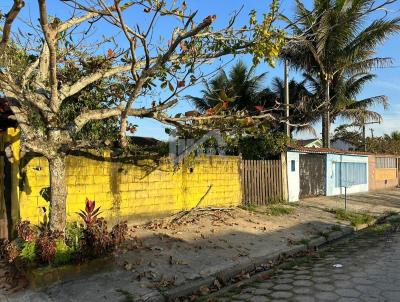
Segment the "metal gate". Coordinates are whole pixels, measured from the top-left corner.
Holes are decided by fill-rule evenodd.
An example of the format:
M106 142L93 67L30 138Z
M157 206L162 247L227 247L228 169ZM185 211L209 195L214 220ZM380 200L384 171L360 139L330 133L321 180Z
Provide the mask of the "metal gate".
M326 187L326 155L322 154L300 154L299 162L300 182L300 198L310 197L314 196L325 195Z

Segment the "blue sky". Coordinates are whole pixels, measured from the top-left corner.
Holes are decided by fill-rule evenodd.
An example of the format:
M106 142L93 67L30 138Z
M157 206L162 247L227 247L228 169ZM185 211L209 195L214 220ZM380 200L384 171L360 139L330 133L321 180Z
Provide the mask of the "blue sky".
M400 129L400 56L399 52L400 48L400 43L399 34L387 40L384 45L380 46L376 55L383 57L392 57L394 62L394 68L376 69L377 79L368 84L360 95L360 98L378 95L388 95L390 106L386 112L381 107L373 108L384 116L384 123L380 125L371 125L367 128L374 128L376 136L384 133ZM248 14L253 8L259 12L266 12L270 1L258 0L186 0L189 8L193 10L199 10L198 15L199 19L210 15L217 15L216 27L225 25L230 18L232 12L243 6L243 9L238 20L238 25L248 23ZM163 126L158 122L147 120L135 120L131 122L139 125L136 135L145 136L150 136L162 139L167 139ZM271 68L266 63L260 64L257 68L257 73L269 72L264 85L268 85L273 77L277 76L282 77L283 73L282 65L278 62L275 68ZM69 9L59 1L49 0L48 3L49 13L63 19L68 15ZM26 0L27 4L23 11L21 18L26 19L30 17L33 20L37 20L37 0ZM281 0L281 11L290 16L294 10L295 0ZM389 15L393 17L400 15L400 3L398 2L390 7ZM180 106L175 111L183 112L189 110L193 107L185 101L182 101ZM191 88L184 94L200 95L201 84L197 87ZM4 11L8 9L13 1L10 0L3 0L0 5L0 9ZM103 26L97 29L97 33L110 34L111 27ZM169 31L168 24L162 24L157 29L165 34ZM27 30L20 20L17 25L22 31ZM245 55L242 59L250 64L251 58ZM311 134L304 133L297 136L302 138L311 136ZM299 75L291 70L291 77L299 78ZM320 134L320 127L317 123L315 127L317 133ZM144 101L147 105L149 100L144 100L137 106L142 106ZM310 6L311 0L305 0L304 3Z

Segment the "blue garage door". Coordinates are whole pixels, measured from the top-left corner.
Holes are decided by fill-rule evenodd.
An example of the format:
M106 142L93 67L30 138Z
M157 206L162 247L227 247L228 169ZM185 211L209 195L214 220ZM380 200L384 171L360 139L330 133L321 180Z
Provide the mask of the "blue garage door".
M363 184L367 184L367 163L337 162L335 164L335 187L348 187Z

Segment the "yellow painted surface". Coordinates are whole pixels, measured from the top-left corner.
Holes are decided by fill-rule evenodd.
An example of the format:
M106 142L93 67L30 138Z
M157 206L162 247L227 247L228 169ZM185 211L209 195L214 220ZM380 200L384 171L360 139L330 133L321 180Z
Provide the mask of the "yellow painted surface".
M6 217L6 212L4 194L4 156L0 156L0 219L5 219ZM6 132L0 132L0 150L4 150L4 142L7 136ZM0 237L2 233L0 229Z
M101 206L103 217L112 221L127 219L136 221L165 215L194 207L207 191L208 187L213 186L202 202L201 206L235 206L240 204L241 196L239 157L205 157L182 164L178 167L174 167L167 161L158 164L151 161L142 161L134 164L117 162L111 162L109 157L100 158L77 156L68 156L67 161L67 219L71 221L79 219L76 212L84 208L85 197L96 200L96 206ZM46 158L36 157L29 160L22 168L22 187L20 191L20 213L21 219L37 223L41 221L43 208L48 208L48 203L42 196L49 184L48 164Z
M380 168L376 168L375 171L375 180L388 180L397 179L397 170L396 168L392 169L387 168L387 169Z

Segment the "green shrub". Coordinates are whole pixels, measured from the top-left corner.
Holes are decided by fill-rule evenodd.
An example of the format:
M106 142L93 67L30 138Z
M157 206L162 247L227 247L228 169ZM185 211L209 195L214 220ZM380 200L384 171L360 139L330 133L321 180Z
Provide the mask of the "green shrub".
M83 239L83 228L79 223L75 222L73 223L68 223L66 227L65 233L65 237L66 243L73 251L77 251L79 248L81 239Z
M24 262L28 263L32 263L35 261L36 255L36 246L35 242L25 242L19 256Z
M62 240L57 240L56 243L56 251L53 262L53 265L57 266L67 264L71 262L73 257L73 250Z

